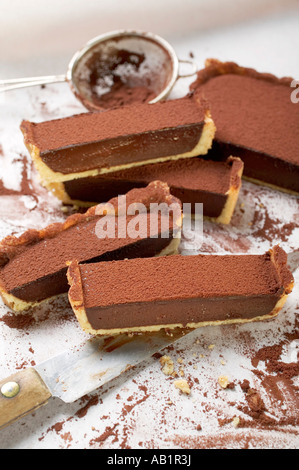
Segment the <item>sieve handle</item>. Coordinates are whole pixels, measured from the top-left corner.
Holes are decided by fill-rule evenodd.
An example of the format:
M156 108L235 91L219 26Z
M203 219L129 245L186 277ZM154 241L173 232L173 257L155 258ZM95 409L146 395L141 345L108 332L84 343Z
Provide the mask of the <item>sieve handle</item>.
M37 77L33 77L14 79L4 80L0 80L0 92L3 92L15 89L46 84L62 82L66 81L66 75L54 75L52 76Z
M178 74L178 79L181 78L185 78L190 77L196 74L198 70L198 66L197 65L194 61L190 60L183 60L179 59L179 64L183 64L182 63L191 65L193 69L192 70L190 73L186 74Z

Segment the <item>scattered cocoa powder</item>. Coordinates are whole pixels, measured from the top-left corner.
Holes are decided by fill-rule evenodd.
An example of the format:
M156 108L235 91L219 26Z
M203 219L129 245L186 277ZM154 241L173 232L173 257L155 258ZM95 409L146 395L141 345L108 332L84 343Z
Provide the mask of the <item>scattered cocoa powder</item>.
M243 382L240 383L240 386L243 391L246 392L249 390L250 386L250 384L248 380L246 379L244 379Z
M58 422L53 425L47 429L47 432L54 431L58 434L60 433L63 428L63 426L65 423L65 421L60 421L62 422Z
M0 319L3 323L4 323L10 328L21 329L25 330L32 326L36 321L32 314L29 313L27 314L16 315L12 313L8 313L3 315Z
M107 426L105 430L102 434L97 437L90 440L89 445L91 446L97 443L101 443L107 440L110 436L115 436L116 438L116 434L115 430L118 425L119 427L119 423L117 423L112 426L113 427Z
M29 163L29 161L27 157L23 155L20 155L14 159L13 163L21 162L23 165L22 175L20 189L16 190L10 189L5 187L4 183L0 179L0 196L8 196L17 195L19 196L24 195L28 195L35 196L31 180L30 179L30 171L33 167L33 162Z
M84 417L87 413L90 407L98 405L99 401L99 397L96 395L95 395L88 400L87 404L78 410L75 414L75 416L80 418Z

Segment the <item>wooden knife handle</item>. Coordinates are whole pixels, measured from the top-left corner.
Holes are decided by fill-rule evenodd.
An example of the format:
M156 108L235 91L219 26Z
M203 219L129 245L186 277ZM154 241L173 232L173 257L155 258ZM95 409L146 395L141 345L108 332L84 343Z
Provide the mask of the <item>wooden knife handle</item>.
M37 372L34 368L27 368L16 373L5 379L0 381L0 429L8 425L29 413L35 410L46 403L52 395L47 387Z

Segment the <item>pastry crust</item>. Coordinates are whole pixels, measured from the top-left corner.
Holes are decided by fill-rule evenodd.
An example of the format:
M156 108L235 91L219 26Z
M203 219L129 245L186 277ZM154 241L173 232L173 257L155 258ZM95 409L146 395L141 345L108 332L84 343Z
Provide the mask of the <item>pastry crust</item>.
M236 173L237 174L232 174L232 179L230 187L227 193L227 199L221 213L217 218L213 219L215 222L223 224L229 224L233 215L238 198L241 187L241 183L243 171L244 166L242 161L237 157L231 157L227 161L231 161L233 166L239 166L239 168Z
M208 58L205 62L205 68L198 71L196 80L190 85L190 90L194 90L200 85L206 82L212 78L221 75L228 74L232 74L245 76L250 77L261 80L267 81L274 84L278 84L290 87L293 77L285 77L279 78L272 74L268 73L259 72L253 68L245 67L241 66L234 62L229 61L227 62L223 62L217 59L212 58Z
M282 187L274 185L270 183L264 182L261 180L243 175L242 178L245 180L250 182L261 186L265 186L276 191L281 191L281 192L295 196L299 196L299 192L295 191Z

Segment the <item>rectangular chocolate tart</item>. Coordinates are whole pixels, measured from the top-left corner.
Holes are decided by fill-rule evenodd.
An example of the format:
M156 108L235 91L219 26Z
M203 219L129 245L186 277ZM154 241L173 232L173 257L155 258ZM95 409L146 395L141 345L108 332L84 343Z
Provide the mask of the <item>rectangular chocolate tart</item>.
M212 218L217 222L226 224L230 222L237 200L241 184L241 178L243 170L243 163L239 158L230 157L224 162L220 162L199 158L186 159L140 166L108 174L76 179L64 182L52 184L52 192L65 203L81 206L91 205L108 200L118 194L123 194L135 187L144 187L152 181L158 179L164 181L169 185L171 193L185 203L191 204L191 212L194 213L195 203L203 203L203 215Z
M187 256L175 255L167 257L125 260L101 263L83 264L73 261L70 265L67 273L70 286L69 300L81 326L88 334L111 335L127 332L155 331L164 328L186 327L195 328L207 325L255 321L273 318L282 307L293 286L293 277L287 266L287 255L280 247L276 246L264 255L205 255Z
M62 223L55 223L41 230L29 230L19 237L9 236L0 242L0 293L6 305L16 312L21 312L45 300L67 292L68 286L66 274L67 262L75 258L82 262L97 262L136 257L141 258L176 252L180 239L180 230L182 218L180 201L170 194L169 187L164 183L157 181L149 184L146 188L134 189L120 198L111 199L108 203L92 207L84 214L75 214L70 216ZM156 223L151 224L151 203L156 203L161 210L157 211ZM107 237L108 227L113 229Z
M38 123L23 121L20 126L24 136L24 140L44 185L55 182L67 181L82 177L93 176L148 163L191 157L206 154L211 146L215 131L215 127L210 115L207 103L196 99L191 95L180 99L161 102L153 104L140 104L127 106L96 113L86 113L60 119Z
M299 106L291 102L291 87L292 77L278 78L270 74L260 73L253 69L242 67L232 62L222 62L209 58L206 62L206 67L198 72L197 78L190 87L197 96L204 97L209 103L212 117L217 128L212 148L209 154L209 158L216 159L226 159L230 154L240 157L244 163L244 176L249 179L293 193L299 193Z

